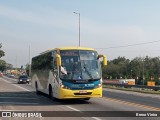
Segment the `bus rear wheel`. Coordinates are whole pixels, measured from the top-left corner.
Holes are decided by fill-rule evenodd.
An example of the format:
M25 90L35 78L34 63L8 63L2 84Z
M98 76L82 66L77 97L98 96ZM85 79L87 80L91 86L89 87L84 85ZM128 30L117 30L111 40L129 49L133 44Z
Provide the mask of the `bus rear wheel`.
M36 81L35 84L36 94L39 95L40 93L38 90L38 85Z
M49 85L49 96L51 100L54 100L53 92L52 87L53 86Z

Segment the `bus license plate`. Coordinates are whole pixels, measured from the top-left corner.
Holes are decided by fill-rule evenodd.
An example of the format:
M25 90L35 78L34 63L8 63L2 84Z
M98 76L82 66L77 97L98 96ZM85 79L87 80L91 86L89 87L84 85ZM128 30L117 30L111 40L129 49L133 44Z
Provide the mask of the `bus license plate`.
M87 93L87 91L79 91L79 93Z

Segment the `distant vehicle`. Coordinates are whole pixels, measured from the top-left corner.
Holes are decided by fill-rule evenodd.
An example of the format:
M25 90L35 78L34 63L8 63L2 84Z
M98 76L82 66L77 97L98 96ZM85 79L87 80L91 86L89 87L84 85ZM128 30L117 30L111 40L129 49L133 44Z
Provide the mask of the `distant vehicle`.
M14 74L10 74L9 76L10 78L14 78L15 77Z
M39 91L45 93L49 95L51 99L55 98L62 99L72 99L77 98L81 99L88 100L93 97L102 97L102 79L101 64L99 58L103 57L103 64L107 66L107 60L105 56L103 55L98 55L97 51L91 48L75 47L63 47L65 48L60 48L52 49L48 50L33 58L32 57L32 62L31 73L32 71L31 82L32 86L36 88L36 92L39 93Z
M4 76L3 75L3 73L0 73L0 77Z
M20 76L19 76L18 80L18 84L23 83L28 83L29 85L29 81L30 81L28 76L26 75L22 75Z

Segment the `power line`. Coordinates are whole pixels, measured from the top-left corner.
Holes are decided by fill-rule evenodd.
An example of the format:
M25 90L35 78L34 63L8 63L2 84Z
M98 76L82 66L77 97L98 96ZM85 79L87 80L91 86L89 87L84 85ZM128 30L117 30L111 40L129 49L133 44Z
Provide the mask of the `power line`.
M155 41L147 42L141 43L133 44L121 46L114 46L116 47L112 46L114 47L102 48L94 48L97 49L107 49L118 48L129 47L141 45L154 43L159 42L160 42L160 40Z

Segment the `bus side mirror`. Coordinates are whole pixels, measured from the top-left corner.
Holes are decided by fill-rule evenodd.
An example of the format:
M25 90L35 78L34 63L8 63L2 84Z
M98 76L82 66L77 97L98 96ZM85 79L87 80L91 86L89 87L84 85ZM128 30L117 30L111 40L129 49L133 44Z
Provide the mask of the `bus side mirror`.
M98 59L102 57L103 57L103 65L105 65L106 67L107 63L107 59L105 55L98 55Z
M56 56L57 66L61 66L61 56L58 54L56 54Z

